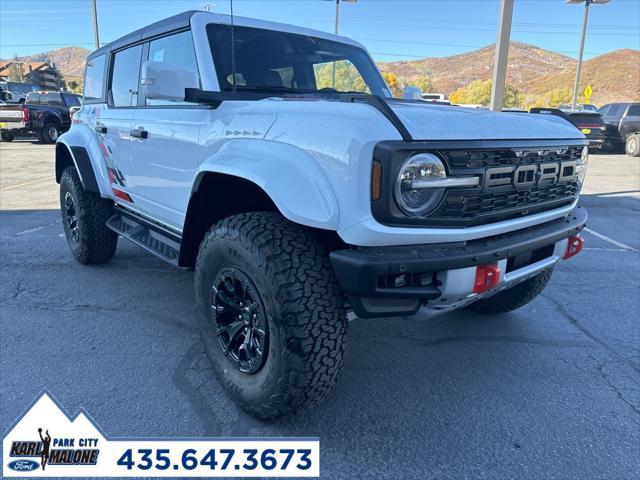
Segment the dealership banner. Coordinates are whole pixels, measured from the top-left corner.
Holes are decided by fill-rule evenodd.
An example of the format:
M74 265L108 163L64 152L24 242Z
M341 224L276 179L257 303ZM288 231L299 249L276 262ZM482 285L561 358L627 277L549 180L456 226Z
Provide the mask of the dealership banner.
M315 438L109 438L83 409L72 419L51 395L45 392L37 400L17 421L9 430L3 439L3 477L250 477L319 477L319 439Z

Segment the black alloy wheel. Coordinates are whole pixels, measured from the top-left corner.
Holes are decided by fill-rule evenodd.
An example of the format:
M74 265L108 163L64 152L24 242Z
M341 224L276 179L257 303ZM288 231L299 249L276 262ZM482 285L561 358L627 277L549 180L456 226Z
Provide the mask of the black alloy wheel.
M75 203L71 192L67 191L64 198L64 204L65 216L69 230L71 238L75 243L79 243L79 231L78 222Z
M211 288L211 312L218 336L218 341L224 353L232 365L241 372L248 375L252 375L258 372L264 364L268 350L268 324L264 306L255 285L243 271L234 267L222 269L216 277Z

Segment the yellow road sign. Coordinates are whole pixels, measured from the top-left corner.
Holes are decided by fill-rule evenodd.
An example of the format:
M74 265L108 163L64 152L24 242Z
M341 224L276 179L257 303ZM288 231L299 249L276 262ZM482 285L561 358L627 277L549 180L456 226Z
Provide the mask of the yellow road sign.
M585 89L584 91L585 103L589 103L590 102L590 98L592 94L592 87L588 84Z

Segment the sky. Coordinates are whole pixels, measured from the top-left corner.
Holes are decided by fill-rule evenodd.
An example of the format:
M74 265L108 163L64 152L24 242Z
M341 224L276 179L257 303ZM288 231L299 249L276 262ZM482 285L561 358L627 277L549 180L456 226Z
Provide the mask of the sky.
M500 0L358 0L357 3L340 3L340 34L354 38L366 46L377 61L392 61L445 56L462 53L495 43L499 13ZM0 58L37 53L72 45L94 49L91 9L91 0L0 0ZM567 4L562 0L515 0L512 33L512 39L577 58L584 5ZM591 5L585 52L585 59L622 48L640 49L640 0L612 0L607 5ZM205 0L97 0L101 45L153 22L190 9L204 9ZM334 32L335 0L233 0L234 14L294 24L319 30ZM212 11L229 14L229 0L212 0Z

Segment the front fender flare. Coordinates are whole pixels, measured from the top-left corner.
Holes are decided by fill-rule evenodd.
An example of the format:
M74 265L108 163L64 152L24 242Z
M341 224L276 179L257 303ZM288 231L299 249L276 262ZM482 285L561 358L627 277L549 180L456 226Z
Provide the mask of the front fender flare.
M59 148L66 148L80 177L83 186L85 190L100 194L105 197L109 196L109 191L106 187L105 179L108 178L107 173L101 167L104 162L101 162L102 155L93 134L86 128L79 127L70 130L59 137L56 143L56 164L55 168L56 172L56 180L59 184L62 171L61 164L63 160L60 156Z
M333 188L316 159L300 148L285 143L255 139L233 139L224 144L217 152L206 160L199 168L191 194L197 191L200 181L206 173L211 172L236 176L252 182L261 188L269 196L283 216L293 222L322 229L337 230L339 220L339 207Z

